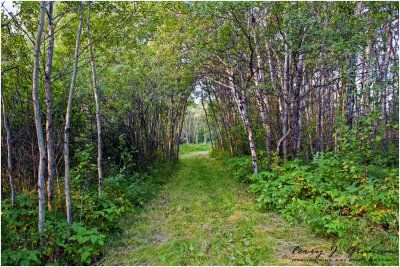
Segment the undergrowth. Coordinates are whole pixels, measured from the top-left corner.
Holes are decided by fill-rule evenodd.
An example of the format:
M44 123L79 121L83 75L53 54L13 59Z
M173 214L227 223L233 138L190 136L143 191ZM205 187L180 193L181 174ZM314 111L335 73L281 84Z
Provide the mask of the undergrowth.
M121 224L124 228L119 242L108 247L105 257L101 264L107 265L178 266L191 266L272 265L284 265L293 264L292 259L297 256L291 252L296 245L306 248L318 246L327 255L331 245L326 239L316 237L307 227L296 224L289 224L274 212L266 212L257 210L244 185L233 179L227 172L221 161L209 157L207 152L195 152L181 157L173 173L156 198L144 208L142 212L129 216L121 217ZM320 259L317 263L312 261L307 263L313 265L328 265L328 261Z
M150 171L141 173L133 172L131 167L133 163L129 161L132 152L126 151L122 154L125 158L123 168L110 170L111 176L104 178L103 191L99 196L95 186L88 186L92 180L96 181L96 165L89 162L93 162L93 146L88 145L85 150L78 152L76 157L79 163L71 172L71 198L73 222L71 226L67 224L64 207L65 200L62 180L56 185L55 200L55 210L46 212L46 220L45 229L41 237L38 231L37 222L38 207L37 207L37 194L27 192L17 197L17 206L12 207L9 199L3 200L1 210L1 249L1 265L43 265L47 264L66 265L88 265L104 254L104 247L111 237L121 229L119 218L128 213L133 213L154 197L161 185L172 169L172 164L161 164Z
M241 182L249 184L249 191L253 193L258 207L278 211L289 221L296 223L302 222L310 226L316 233L333 239L339 247L346 251L353 261L369 265L398 265L399 223L399 178L398 160L395 155L394 148L388 148L392 152L388 154L378 152L379 145L382 138L377 129L363 126L361 121L361 126L351 129L343 127L341 132L337 131L339 145L336 152L315 153L312 162L306 163L298 159L286 163L274 154L270 159L265 152L259 151L260 172L256 175L252 175L252 162L250 156L231 158L225 153L218 151L212 151L211 155L216 157L223 158L231 176ZM374 132L375 138L370 138Z

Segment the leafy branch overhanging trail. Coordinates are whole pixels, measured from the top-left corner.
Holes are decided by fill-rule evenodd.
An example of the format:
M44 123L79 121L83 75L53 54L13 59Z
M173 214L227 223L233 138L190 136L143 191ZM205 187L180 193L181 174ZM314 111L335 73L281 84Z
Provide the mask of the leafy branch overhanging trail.
M238 183L226 174L226 169L219 160L209 157L208 151L192 153L182 156L168 182L162 189L159 196L147 206L145 211L137 215L128 215L122 220L123 230L123 236L121 241L106 252L105 258L98 264L107 265L297 265L312 264L318 265L331 264L347 265L351 264L342 252L329 257L332 244L327 240L316 236L308 229L298 225L291 225L274 212L257 211L243 184ZM319 261L314 261L318 254L313 253L303 254L292 251L297 247L322 252ZM331 263L323 259L330 259Z

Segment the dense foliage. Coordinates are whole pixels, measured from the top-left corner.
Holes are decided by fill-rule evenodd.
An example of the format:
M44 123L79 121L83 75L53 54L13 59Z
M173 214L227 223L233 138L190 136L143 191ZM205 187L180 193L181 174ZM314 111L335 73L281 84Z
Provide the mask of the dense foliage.
M399 171L396 157L374 153L381 138L382 131L370 142L363 142L370 133L371 129L359 127L355 129L345 131L337 152L324 152L315 154L313 160L308 163L298 159L284 163L278 156L261 158L262 171L256 175L252 173L252 165L250 156L231 158L227 155L216 152L212 152L215 156L224 158L229 172L235 179L249 184L249 191L253 193L258 207L279 211L288 221L296 223L302 222L312 227L315 232L326 237L331 237L344 251L355 250L351 255L351 259L364 264L383 265L398 265L398 249L399 238L398 234L399 222Z
M37 227L37 197L33 192L20 194L17 199L17 206L12 206L9 198L2 202L2 265L42 265L46 263L54 263L62 265L74 264L79 265L93 263L104 255L104 246L114 240L112 235L117 235L120 229L119 218L124 215L134 213L152 198L170 174L173 166L169 164L163 164L147 172L138 173L125 168L110 170L111 175L106 178L104 184L104 191L102 195L98 195L95 187L90 187L88 183L96 178L95 172L91 171L95 166L88 165L90 158L84 158L91 154L89 149L78 153L81 158L80 164L72 170L74 179L71 185L73 213L73 225L68 225L65 219L65 214L62 207L65 200L60 191L56 191L56 203L54 211L46 213L45 245L41 247L43 241ZM132 157L128 152L125 156ZM59 186L64 186L61 180Z
M7 264L89 264L99 255L106 239L118 229L118 216L134 211L148 201L166 177L160 171L177 162L180 155L193 152L193 142L204 150L230 157L226 162L231 174L242 182L250 183L260 207L278 210L289 220L306 222L318 233L339 237L343 244L353 243L365 250L372 246L390 249L398 245L398 152L399 146L398 117L399 101L398 75L399 7L395 2L85 2L2 2L1 13L1 82L2 118L1 146L2 218L2 263ZM377 253L366 253L361 260L373 264L396 264L393 252L387 261Z

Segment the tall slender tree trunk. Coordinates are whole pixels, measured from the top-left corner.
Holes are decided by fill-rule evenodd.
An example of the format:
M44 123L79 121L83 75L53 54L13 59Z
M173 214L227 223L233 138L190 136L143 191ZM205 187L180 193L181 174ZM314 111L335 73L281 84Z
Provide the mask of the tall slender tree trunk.
M169 127L168 141L168 145L169 157L172 164L174 161L174 143L173 139L174 129L174 123L173 104L174 104L173 95L170 96L170 100L169 117L169 123L168 127Z
M290 88L290 52L287 44L285 44L285 56L284 75L285 83L283 93L284 110L283 113L284 116L283 121L283 136L288 136L287 132L288 133L290 129L289 126L289 103L288 103L290 98L289 94ZM289 143L287 137L283 139L283 143L284 161L287 161Z
M229 116L227 113L225 104L222 104L222 108L223 110L222 115L223 113L223 119L222 124L224 128L226 135L227 133L229 144L230 151L232 158L234 155L233 149L232 138L230 128L230 123ZM218 100L217 96L214 91L214 95L216 100L219 105L220 103ZM223 102L225 102L224 100Z
M267 39L265 39L265 43L267 52L267 57L269 66L270 76L272 80L272 89L278 92L283 92L282 79L278 79L277 75L276 68L272 61L273 57L271 49L269 43ZM281 98L278 98L276 102L276 119L277 131L279 134L281 130L280 127L280 114L281 116L280 107L280 102ZM280 70L280 65L278 65L278 66ZM279 62L276 63L279 64Z
M217 129L219 135L220 143L222 151L226 151L224 149L224 147L223 139L221 131L220 126L218 123L218 122L215 112L211 103L211 98L210 93L208 90L207 92L210 103L210 108L212 112L213 115L211 116L214 118L214 122Z
M187 143L190 144L191 132L191 115L189 114L188 118L187 133Z
M45 10L47 3L46 1L42 1L40 7L40 19L37 33L35 42L34 53L34 60L33 75L32 82L33 80L32 90L33 104L35 117L35 121L39 151L39 157L38 180L38 188L39 220L38 225L39 231L41 234L44 230L45 218L45 184L44 177L45 171L46 153L41 118L39 95L38 81L39 67L40 47L42 34L44 26Z
M265 139L266 145L266 149L270 157L271 147L271 129L270 120L269 116L270 116L268 107L269 105L267 96L263 92L263 88L258 88L264 85L265 76L264 73L264 65L262 57L260 52L258 48L258 41L255 28L255 22L251 23L252 27L253 36L255 47L255 51L257 59L257 69L255 77L255 84L257 88L256 91L256 98L257 104L259 108L262 121L263 125L266 130Z
M208 128L210 139L211 144L212 148L213 151L214 149L212 140L211 129L209 123L208 117L206 109L204 105L204 95L202 95L201 100L202 105L205 115L206 119L206 123Z
M84 11L82 6L82 2L80 2L80 20L78 30L75 50L73 71L72 75L70 88L67 108L66 115L64 133L64 150L65 172L65 196L66 200L67 220L68 225L72 225L71 204L70 196L69 177L70 168L69 149L69 139L70 123L73 97L76 79L79 51L80 40L82 29Z
M102 158L102 144L101 129L100 108L100 104L97 84L96 79L97 81L96 73L94 55L90 37L90 7L91 3L89 2L88 12L87 25L87 35L89 46L90 56L91 60L92 76L94 95L96 106L96 116L97 130L97 134L98 146L97 144L98 152L97 160L98 178L98 193L100 196L103 182Z
M347 124L352 130L353 126L353 122L354 104L354 99L356 75L356 59L357 55L352 55L349 60L350 60L349 64L350 78L349 84L347 90L347 97L346 95L347 100L347 104L346 108L347 112L346 116Z
M323 148L322 125L322 111L323 107L322 102L322 96L321 91L323 87L321 85L318 89L318 99L317 97L318 105L318 113L316 113L316 120L318 123L317 134L318 138L317 145L318 143L317 151L319 152L323 152Z
M177 142L177 147L176 160L180 159L179 158L179 148L181 139L181 135L184 121L186 108L187 106L188 97L186 97L182 110L181 117L182 115L180 122L178 126L178 131Z
M251 156L252 156L253 170L254 174L258 174L258 161L256 152L256 148L255 144L252 130L248 113L247 104L247 99L245 95L245 93L238 92L236 97L238 108L241 114L244 125L247 133L250 148Z
M389 64L392 45L392 40L393 38L392 33L390 28L390 24L387 25L387 30L388 38L386 46L386 50L383 62L382 70L380 74L380 82L382 85L381 104L382 102L382 123L385 127L387 124L387 92L386 87L387 85L385 84L387 77L387 72ZM389 145L388 135L386 131L385 131L383 135L383 147L385 151L388 151L388 143Z
M198 144L198 131L199 125L198 118L196 118L195 129L195 144Z
M296 80L296 84L293 95L293 103L292 122L292 148L293 158L296 158L297 153L299 144L299 137L300 129L299 131L300 123L300 94L302 86L303 74L303 64L304 54L300 54L299 57L299 61L297 67Z
M231 88L233 92L242 120L244 126L246 130L249 143L252 160L253 168L253 173L258 175L258 162L255 143L248 113L247 102L246 92L243 92L243 89L236 86L235 76L232 69L230 73L230 78ZM242 81L245 79L242 71L241 76Z
M12 157L12 151L11 136L11 132L7 117L5 102L3 94L3 90L1 90L1 99L3 111L3 120L6 131L7 152L7 160L9 176L10 187L11 195L12 206L15 206L17 202L16 195L14 187L13 178Z
M302 140L303 120L303 115L302 111L304 108L306 104L305 103L305 99L303 98L304 99L300 99L299 108L299 125L297 139L296 152L297 158L300 158L301 144ZM306 89L306 83L305 70L305 66L303 65L303 70L302 76L303 74L302 83L302 90L300 90L302 96Z
M370 80L371 82L371 73L370 75L371 67L371 58L372 44L372 40L368 40L367 42L367 46L365 50L366 69L365 87L369 87L371 85ZM363 111L362 116L368 112L371 104L369 100L370 98L369 92L370 90L368 89L364 91L364 97L363 95L364 100ZM368 32L370 32L370 27L368 27Z
M45 82L46 104L46 132L47 154L47 159L48 177L47 184L48 206L48 210L51 211L54 206L54 190L55 168L55 152L54 148L53 125L53 108L51 86L51 76L53 55L54 45L54 34L53 13L53 9L54 1L50 1L48 5L47 11L48 17L48 32L49 36L47 54L47 59L45 73Z

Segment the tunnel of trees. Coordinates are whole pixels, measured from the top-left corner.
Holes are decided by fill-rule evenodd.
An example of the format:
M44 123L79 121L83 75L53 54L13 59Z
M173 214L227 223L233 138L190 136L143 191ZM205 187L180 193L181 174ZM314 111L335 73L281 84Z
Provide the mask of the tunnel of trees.
M146 202L154 188L163 184L157 177L170 170L179 159L179 146L185 143L210 143L214 155L240 167L233 176L242 170L244 183L259 185L260 180L279 180L285 169L308 170L326 181L316 182L317 192L305 186L292 196L333 200L341 197L341 192L353 192L327 215L334 217L336 213L351 221L362 221L398 244L398 147L399 141L398 2L53 2L1 2L1 82L2 130L1 134L2 264L90 263L100 255L108 234L116 229L119 216ZM281 208L280 200L262 198L259 206ZM267 195L261 188L251 187L258 198ZM339 223L332 234L342 236ZM303 184L307 179L300 175L294 180ZM364 193L364 200L349 197ZM372 194L373 201L359 204ZM328 183L338 186L329 190Z

